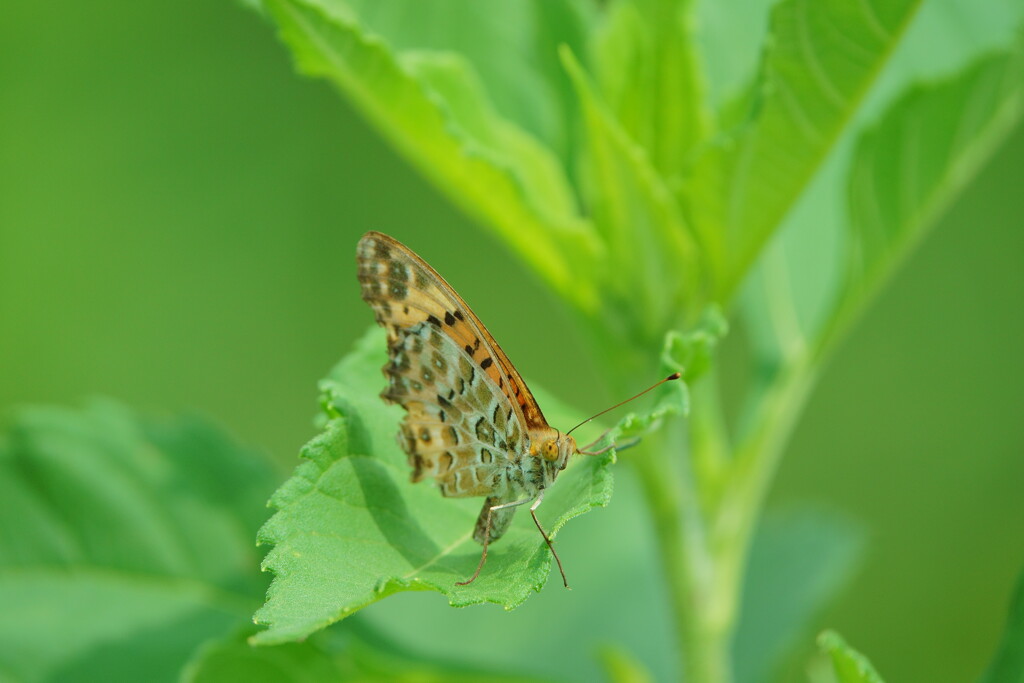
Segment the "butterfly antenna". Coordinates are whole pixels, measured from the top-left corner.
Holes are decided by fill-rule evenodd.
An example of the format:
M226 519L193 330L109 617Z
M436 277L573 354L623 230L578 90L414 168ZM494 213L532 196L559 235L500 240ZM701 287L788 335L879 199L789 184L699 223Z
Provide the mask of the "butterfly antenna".
M567 436L578 428L600 416L636 399L649 392L666 382L681 379L681 373L676 372L657 382L651 386L635 395L608 408L603 410L578 424L568 431Z

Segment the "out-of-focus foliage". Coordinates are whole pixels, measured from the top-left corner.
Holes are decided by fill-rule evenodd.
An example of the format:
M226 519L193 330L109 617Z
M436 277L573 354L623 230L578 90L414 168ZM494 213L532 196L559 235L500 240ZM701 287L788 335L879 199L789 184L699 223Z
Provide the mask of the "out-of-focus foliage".
M990 665L981 679L981 683L1019 683L1024 680L1024 571L1018 579L1010 604L1006 626L998 648Z
M264 500L276 477L267 464L204 422L192 419L163 421L141 418L117 405L103 401L80 411L32 408L17 415L0 442L0 596L5 606L0 619L0 669L18 680L174 679L174 673L201 642L246 622L265 589L266 581L253 569L259 557L250 540L265 514Z
M183 671L180 681L191 683L221 683L225 681L245 681L249 683L259 683L335 681L341 683L488 683L543 683L550 680L432 660L406 651L397 643L351 620L345 628L332 628L302 641L275 646L254 647L250 645L251 627L209 642L199 650Z
M877 673L869 660L864 656L852 648L836 633L831 630L819 635L818 642L820 649L828 655L831 660L835 676L838 683L883 683L883 679Z

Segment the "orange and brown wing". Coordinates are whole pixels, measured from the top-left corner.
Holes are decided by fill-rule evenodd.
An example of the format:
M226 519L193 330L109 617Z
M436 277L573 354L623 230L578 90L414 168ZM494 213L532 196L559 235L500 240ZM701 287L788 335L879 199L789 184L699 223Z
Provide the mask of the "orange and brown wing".
M531 443L521 405L536 405L517 373L471 311L437 273L404 246L381 233L368 233L358 244L358 263L362 294L387 332L390 361L383 369L390 382L381 395L386 400L402 405L407 412L397 439L409 457L413 482L428 477L435 479L444 495L455 497L488 495L503 498L527 484L520 475L508 479L508 464L517 462L529 451Z
M488 376L513 405L525 428L529 430L550 428L539 406L520 375L498 344L465 302L433 268L406 246L391 237L379 232L368 232L361 239L357 248L358 274L364 299L374 308L377 320L388 332L389 346L398 342L398 331L426 322L454 341L477 367Z

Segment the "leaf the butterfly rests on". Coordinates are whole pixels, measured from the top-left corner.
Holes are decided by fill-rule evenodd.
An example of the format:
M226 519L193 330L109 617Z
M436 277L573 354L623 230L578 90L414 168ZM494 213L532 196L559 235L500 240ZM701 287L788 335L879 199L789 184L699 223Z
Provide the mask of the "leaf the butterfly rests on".
M300 464L270 499L275 512L260 531L257 541L270 547L262 567L275 575L265 602L253 619L270 627L252 636L253 643L274 644L299 640L378 601L405 591L437 591L454 607L493 603L512 610L545 585L552 555L530 519L515 520L489 554L485 570L470 586L456 584L471 574L482 553L471 537L480 506L471 498L445 498L432 487L409 482L408 458L394 437L404 411L379 399L381 380L378 368L388 362L386 331L378 326L368 331L321 381L322 429L302 450ZM610 502L613 486L611 466L617 456L613 449L595 457L578 458L559 474L557 484L547 490L537 514L546 529L557 531L571 519ZM646 434L667 416L685 414L686 387L682 383L664 390L647 410L625 415L601 444ZM556 424L575 424L583 416L537 386L535 396Z
M383 233L369 232L360 240L357 250L358 274L363 297L375 311L377 322L386 330L390 362L383 367L388 383L381 397L407 410L397 440L409 459L414 483L430 476L447 497L486 497L473 536L485 548L473 582L483 565L489 542L498 540L506 531L518 506L532 502L531 514L577 448L575 439L551 427L521 376L475 314L434 269L404 245ZM534 520L550 548L550 540L533 514Z

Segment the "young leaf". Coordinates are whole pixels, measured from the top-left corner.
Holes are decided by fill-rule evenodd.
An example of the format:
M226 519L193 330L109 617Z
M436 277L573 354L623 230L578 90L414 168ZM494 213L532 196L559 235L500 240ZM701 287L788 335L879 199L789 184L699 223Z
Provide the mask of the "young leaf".
M811 198L820 205L815 211L802 212L767 249L742 294L741 308L747 333L765 379L779 369L780 363L807 353L828 353L932 224L971 179L1024 110L1024 41L1018 41L1014 48L991 54L944 81L916 84L887 108L879 121L856 138L849 172L835 174L837 196L845 180L846 216L837 215L835 228L821 226L823 191ZM849 233L841 258L822 258L822 253L839 253L843 228ZM752 405L766 386L754 386L749 400ZM821 242L826 232L835 235Z
M453 53L395 55L383 40L364 31L344 5L317 0L267 0L267 5L302 72L326 78L346 94L401 152L444 190L455 203L495 232L567 300L588 313L598 309L598 296L588 279L579 276L592 271L597 246L590 226L579 216L557 157L540 142L495 111L467 61Z
M262 501L275 476L264 460L236 445L210 426L191 418L162 422L141 418L113 403L96 401L83 410L33 409L18 413L0 445L0 617L0 670L19 680L78 680L100 675L109 680L175 681L180 667L197 644L243 622L264 589L250 537L265 514Z
M874 292L934 220L971 179L1002 138L1013 128L1024 112L1024 37L1009 50L988 56L944 82L916 86L892 105L877 125L865 132L857 143L849 177L848 195L851 232L851 243L846 292L836 316L849 318Z
M583 112L586 156L583 179L592 203L594 226L607 246L607 253L615 267L604 267L604 306L618 314L622 338L634 337L633 346L651 346L650 340L659 338L665 329L678 323L687 295L694 296L697 269L695 249L674 197L648 159L646 151L633 142L605 108L580 64L567 48L561 53L566 68L577 90ZM637 306L637 300L645 302L645 306Z
M386 361L384 332L374 327L321 385L329 417L325 430L303 449L304 462L270 500L277 511L260 532L260 542L274 545L263 565L275 575L266 604L256 613L256 621L271 627L253 637L254 642L270 644L300 639L392 593L409 590L432 590L442 593L454 607L489 602L512 609L546 582L552 557L528 514L518 514L509 531L491 547L483 573L469 586L455 585L473 574L482 548L471 538L481 499L445 499L431 484L412 485L406 458L394 440L401 414L400 408L385 405L377 396L383 384L379 369ZM607 467L615 459L613 450L598 457L577 457L555 482L537 515L552 536L570 519L610 500L612 480ZM535 391L551 423L568 427L577 419L547 395ZM572 577L571 558L563 558Z
M669 370L681 372L684 380L689 384L700 378L710 367L714 350L722 339L728 332L728 322L718 307L712 305L704 313L699 323L690 332L682 333L672 330L666 334L662 355L662 365Z
M981 679L981 683L1024 683L1024 571L1018 578L1011 600L1005 629L995 656Z
M610 110L631 140L650 152L652 165L670 182L678 180L686 160L706 135L710 117L695 51L696 43L692 28L694 4L688 0L621 0L611 4L605 14L603 24L595 31L591 52L601 93Z
M749 103L747 119L734 131L724 131L721 141L695 160L684 197L718 279L718 292L728 300L756 257L807 184L857 108L872 81L900 39L920 0L846 2L842 0L784 0L772 10L769 42L761 62L758 79L745 98Z
M585 0L548 0L538 3L525 3L520 0L491 0L485 4L462 0L432 0L428 4L417 0L319 0L320 6L330 13L346 16L363 28L364 33L378 35L399 55L424 52L460 58L471 64L483 83L487 84L487 96L500 114L565 157L564 151L570 144L575 105L571 90L557 57L557 46L565 44L578 51L583 49L592 8Z
M883 683L882 679L873 667L867 658L847 645L841 637L833 631L826 631L819 636L817 641L820 650L831 658L835 674L839 683Z

